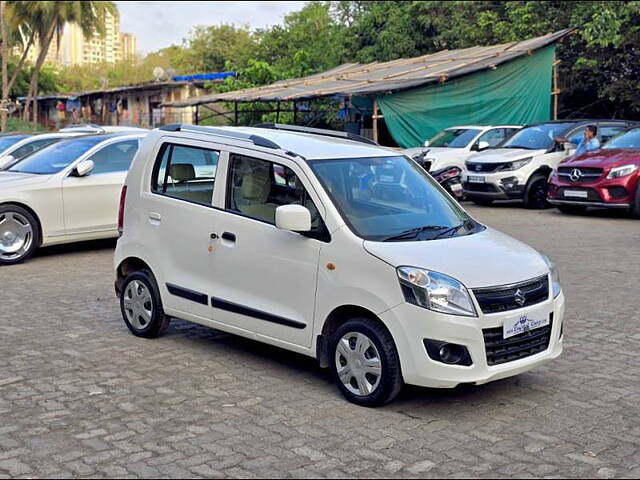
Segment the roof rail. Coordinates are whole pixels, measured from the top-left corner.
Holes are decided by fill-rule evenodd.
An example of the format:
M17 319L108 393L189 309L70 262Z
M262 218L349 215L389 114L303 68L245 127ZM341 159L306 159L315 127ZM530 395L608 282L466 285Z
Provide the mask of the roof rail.
M255 145L272 149L282 149L279 145L269 139L256 135L235 131L212 127L205 127L187 124L171 123L158 128L159 130L176 132L179 131L201 133L240 140L251 142Z
M272 123L263 123L255 125L256 128L261 128L286 131L292 132L313 134L345 139L367 144L378 146L378 143L372 140L357 134L346 132L323 129L293 125L289 125Z

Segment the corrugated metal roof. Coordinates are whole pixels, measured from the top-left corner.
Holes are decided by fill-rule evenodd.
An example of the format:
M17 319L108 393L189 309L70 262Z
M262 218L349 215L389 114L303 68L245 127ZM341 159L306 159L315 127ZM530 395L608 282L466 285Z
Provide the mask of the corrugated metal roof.
M519 42L515 42L483 47L479 46L456 50L448 50L413 58L365 64L352 63L344 64L330 70L302 78L285 80L264 86L224 93L217 93L195 97L165 104L174 107L184 107L222 101L239 102L262 101L289 101L336 95L366 95L383 94L447 80L481 70L495 67L500 64L522 56L556 42L574 29L566 29L557 32Z

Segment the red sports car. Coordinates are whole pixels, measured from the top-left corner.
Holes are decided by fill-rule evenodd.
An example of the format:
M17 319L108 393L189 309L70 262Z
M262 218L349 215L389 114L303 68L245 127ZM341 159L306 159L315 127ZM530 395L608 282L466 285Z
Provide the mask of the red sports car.
M564 213L580 213L591 207L624 209L630 210L636 218L640 218L640 128L634 128L610 140L599 150L572 157L563 162L551 175L549 180L548 199L550 203L556 206Z

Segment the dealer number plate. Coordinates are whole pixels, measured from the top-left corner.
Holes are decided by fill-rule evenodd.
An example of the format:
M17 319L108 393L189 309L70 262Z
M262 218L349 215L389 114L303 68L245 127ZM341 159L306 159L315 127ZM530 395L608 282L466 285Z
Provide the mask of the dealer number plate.
M503 338L505 339L536 329L549 325L549 318L538 319L530 317L526 315L522 315L520 316L506 321L503 325Z

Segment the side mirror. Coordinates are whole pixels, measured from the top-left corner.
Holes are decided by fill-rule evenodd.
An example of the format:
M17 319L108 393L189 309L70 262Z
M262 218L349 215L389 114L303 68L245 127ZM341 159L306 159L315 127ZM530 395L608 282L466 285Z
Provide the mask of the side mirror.
M11 155L6 155L2 157L0 157L0 170L4 170L10 166L14 163L16 159Z
M430 143L430 141L429 140L425 140L424 144L422 145L425 147L429 147Z
M563 145L564 150L568 156L574 153L578 146L573 143L569 142L564 142Z
M478 151L481 151L490 147L490 145L489 143L485 141L482 141L478 143Z
M290 205L284 205L277 208L275 214L276 228L297 232L309 232L311 229L311 216L310 212L305 206L292 204Z
M88 175L92 172L95 167L94 161L90 160L85 160L81 162L76 166L75 171L76 176L80 177L84 177Z

